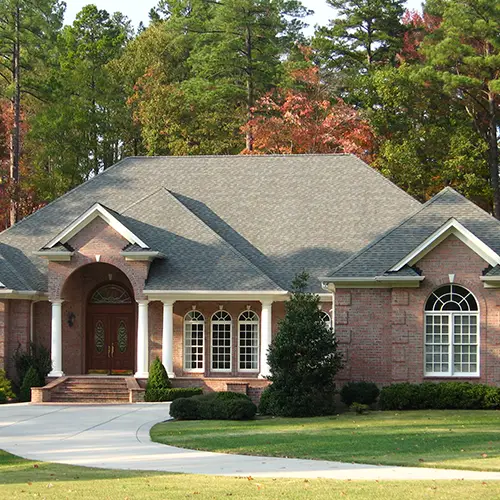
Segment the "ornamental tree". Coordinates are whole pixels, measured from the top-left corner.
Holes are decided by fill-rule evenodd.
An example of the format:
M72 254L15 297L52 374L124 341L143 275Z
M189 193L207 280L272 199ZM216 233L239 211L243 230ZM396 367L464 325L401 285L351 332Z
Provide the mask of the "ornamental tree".
M285 305L285 317L280 321L278 332L269 349L268 360L270 368L272 385L268 388L267 401L269 412L274 415L298 417L328 414L334 411L334 398L335 390L334 377L341 367L341 357L337 350L337 342L332 330L324 323L319 306L319 296L306 291L308 283L308 275L304 273L295 278L292 287L292 297Z
M253 152L246 149L243 153L265 154L352 153L367 161L372 159L374 136L369 122L361 115L359 111L339 98L330 101L326 88L321 84L317 66L309 67L292 71L291 76L295 81L292 89L276 89L268 93L258 101L253 111L254 117L242 128L243 132L252 131L253 139Z

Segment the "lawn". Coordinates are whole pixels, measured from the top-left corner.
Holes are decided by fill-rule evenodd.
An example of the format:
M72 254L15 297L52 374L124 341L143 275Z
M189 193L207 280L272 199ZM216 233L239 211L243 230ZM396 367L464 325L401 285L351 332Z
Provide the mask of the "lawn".
M329 499L334 498L395 500L402 498L409 499L449 499L466 498L471 500L500 497L500 481L391 481L351 481L283 479L232 478L212 476L188 476L180 474L170 474L104 470L28 461L0 451L0 497L13 499L24 498L46 498L51 500L68 499L118 499L127 500L144 499L173 500L191 498L198 500L229 498L235 500L270 499Z
M317 459L374 464L451 468L490 471L500 471L500 411L435 411L375 412L365 415L347 413L336 416L304 419L267 418L243 422L211 421L176 421L159 424L153 427L151 434L153 441L186 448L240 454Z

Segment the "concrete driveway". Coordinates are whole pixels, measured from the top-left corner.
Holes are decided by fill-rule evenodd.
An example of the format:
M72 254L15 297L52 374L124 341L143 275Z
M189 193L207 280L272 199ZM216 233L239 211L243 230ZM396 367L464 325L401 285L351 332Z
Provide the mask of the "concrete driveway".
M351 479L453 479L500 480L500 473L378 466L307 460L255 457L201 452L157 444L150 441L149 430L156 423L169 419L169 403L145 404L130 405L90 406L30 405L26 404L0 405L0 448L16 455L35 460L102 468L163 471L168 472L236 476Z

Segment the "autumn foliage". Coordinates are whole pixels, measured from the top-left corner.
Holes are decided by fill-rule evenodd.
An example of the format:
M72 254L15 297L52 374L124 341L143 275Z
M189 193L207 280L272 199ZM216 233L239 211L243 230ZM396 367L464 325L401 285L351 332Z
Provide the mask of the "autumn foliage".
M342 99L330 100L320 80L317 67L309 66L308 68L292 71L291 75L301 90L287 89L276 89L268 93L258 101L254 111L254 117L243 127L243 131L251 130L253 137L253 151L243 150L244 154L352 153L369 162L373 151L374 136L370 125L355 108L346 104Z
M10 226L9 217L9 212L11 200L16 201L19 220L41 208L45 203L38 198L31 171L27 166L23 158L21 159L20 170L20 175L21 181L19 185L15 185L9 175L10 161L10 132L13 126L13 118L12 109L10 101L4 100L0 102L0 232ZM23 137L26 132L26 125L24 124L22 130Z

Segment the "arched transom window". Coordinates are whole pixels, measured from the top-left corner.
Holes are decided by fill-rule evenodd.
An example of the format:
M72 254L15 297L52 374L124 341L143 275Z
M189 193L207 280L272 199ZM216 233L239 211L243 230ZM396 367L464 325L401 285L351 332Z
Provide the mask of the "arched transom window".
M132 303L132 299L128 291L124 288L118 285L114 284L106 284L95 291L91 298L91 304L128 304Z
M479 310L477 301L471 292L459 285L451 284L440 287L434 291L428 299L425 306L425 375L430 376L470 376L479 375Z
M211 358L211 369L214 371L231 371L231 349L232 321L231 316L226 311L220 310L213 314L211 322L212 335Z
M203 359L204 344L205 322L205 318L201 312L194 310L186 313L184 320L184 369L187 371L200 372L204 370Z
M258 371L259 347L259 317L255 312L248 310L241 313L238 319L239 339L239 371Z

